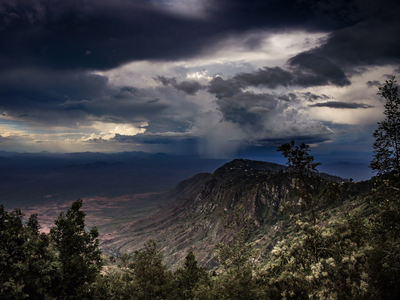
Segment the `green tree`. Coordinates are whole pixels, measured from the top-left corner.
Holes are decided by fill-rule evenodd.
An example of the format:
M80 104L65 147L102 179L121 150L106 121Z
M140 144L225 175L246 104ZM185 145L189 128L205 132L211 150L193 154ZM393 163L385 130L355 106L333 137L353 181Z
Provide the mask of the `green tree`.
M388 80L379 88L378 94L386 100L384 113L385 117L383 121L378 123L378 127L373 134L375 141L373 145L374 151L374 157L371 163L371 168L381 174L392 171L400 172L400 100L397 83L394 76Z
M41 299L55 297L58 295L54 291L57 283L60 279L60 265L57 260L55 251L51 248L49 236L44 233L40 233L40 226L36 214L30 216L25 227L26 231L26 239L24 247L26 255L25 267L26 271L23 278L24 284L24 291L29 295L29 299Z
M3 206L0 206L0 286L0 299L23 299L29 296L24 291L24 286L23 277L25 269L24 265L26 260L26 253L24 247L26 239L22 220L23 216L20 210L16 210L10 213L5 210Z
M93 285L102 267L102 263L101 252L99 248L98 232L95 227L88 231L85 228L85 213L81 211L82 203L80 199L72 203L66 214L62 211L55 222L55 226L51 228L50 234L55 247L58 253L58 258L61 265L61 281L58 288L58 294L61 299L74 299L90 297L93 291Z
M160 250L159 250L155 241L151 240L146 243L144 249L135 251L132 258L132 262L130 266L133 272L135 284L137 287L137 293L136 298L145 300L156 299L166 299L170 291L171 276L162 261L163 256Z
M282 153L288 160L287 165L291 172L298 175L311 175L312 172L316 171L316 167L317 167L321 164L314 161L314 157L310 153L310 147L302 142L300 145L296 146L293 140L291 142L283 144L279 147L278 146L278 151Z
M174 273L176 282L175 287L176 293L173 299L194 299L194 293L196 289L199 284L208 284L208 276L207 272L203 268L199 266L195 257L194 253L190 250L185 259L184 267L179 269Z
M375 186L370 196L371 202L375 212L370 216L371 234L369 237L372 248L370 252L370 259L369 264L372 281L374 288L375 296L385 299L399 299L400 295L400 289L399 285L400 279L400 174L396 173L392 174L387 174L376 179Z
M314 157L310 153L310 147L303 143L296 146L294 141L278 146L278 151L282 153L287 159L287 165L291 174L294 178L295 187L301 199L305 206L305 208L311 212L311 218L314 224L316 223L316 202L313 196L314 186L312 183L312 174L316 172L316 168L321 164L314 161Z
M50 298L55 284L58 278L58 265L53 252L49 246L49 240L47 235L38 231L40 227L36 215L32 215L25 225L21 211L17 209L10 213L5 210L3 206L0 207L0 299L46 299Z
M256 254L252 246L249 241L252 232L254 228L251 218L246 215L242 206L238 206L234 212L233 219L228 218L226 228L232 230L232 239L224 243L220 243L217 248L218 259L223 268L224 272L218 276L214 282L211 299L262 299L262 291L258 288L255 276L257 271Z

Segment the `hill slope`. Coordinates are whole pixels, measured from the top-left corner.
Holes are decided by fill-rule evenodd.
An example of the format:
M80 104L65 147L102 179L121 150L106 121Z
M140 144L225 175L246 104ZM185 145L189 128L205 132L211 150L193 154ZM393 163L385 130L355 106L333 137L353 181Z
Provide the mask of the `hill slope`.
M275 235L285 231L285 221L288 213L284 208L288 202L299 202L297 195L293 188L292 181L284 166L265 162L238 159L230 162L217 169L213 174L205 173L198 174L180 183L171 191L163 195L167 200L168 206L161 207L158 211L149 217L143 218L124 225L118 228L103 239L102 246L108 253L122 253L140 249L148 239L154 239L162 247L167 264L174 266L180 263L189 250L193 250L200 262L211 269L215 264L213 251L216 244L230 240L234 237L234 232L227 226L238 212L251 219L254 226L252 240L262 248L269 248ZM357 194L361 190L368 188L368 184L360 184L346 183L343 179L325 174L316 173L314 179L318 195L327 200L321 201L321 209L341 205L341 202L329 203L329 199L323 196L331 182L346 185L343 194L339 198L345 199Z

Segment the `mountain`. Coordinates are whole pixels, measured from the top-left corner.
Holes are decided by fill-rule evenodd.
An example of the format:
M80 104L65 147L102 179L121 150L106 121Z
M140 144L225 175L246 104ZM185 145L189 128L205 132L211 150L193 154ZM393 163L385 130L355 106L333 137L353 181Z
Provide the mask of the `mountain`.
M259 248L267 250L273 245L273 241L288 229L290 212L286 209L287 203L299 203L299 199L293 185L293 181L285 166L272 163L240 159L236 159L220 167L213 173L201 173L181 182L173 190L158 196L164 199L158 203L164 203L154 214L125 223L110 231L102 239L102 246L105 251L112 254L128 253L141 248L147 240L154 239L161 247L168 265L174 267L180 264L189 250L193 250L201 263L209 268L215 266L214 248L218 243L230 241L235 237L235 231L232 227L235 218L238 214L251 220L253 228L251 238L252 242ZM316 195L320 200L318 210L331 209L343 205L346 199L353 199L370 188L368 182L353 183L340 178L326 174L315 173L312 177ZM339 194L336 190L334 200L330 196L331 187L341 186Z

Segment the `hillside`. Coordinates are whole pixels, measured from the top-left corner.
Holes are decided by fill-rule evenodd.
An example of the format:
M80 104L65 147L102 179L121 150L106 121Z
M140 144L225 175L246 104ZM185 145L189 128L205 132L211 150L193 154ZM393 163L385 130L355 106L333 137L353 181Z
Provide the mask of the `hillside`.
M172 190L162 196L168 204L163 206L155 214L118 226L114 231L109 231L102 239L102 246L105 251L112 254L131 252L142 247L147 240L154 239L161 247L164 253L165 260L169 266L179 265L189 250L193 250L201 263L209 268L215 267L214 248L219 242L226 242L234 238L235 231L227 225L233 222L234 215L239 212L250 219L254 227L251 239L259 248L266 249L271 248L273 240L288 228L288 217L290 212L285 209L286 203L295 203L299 201L297 194L294 190L292 181L284 166L271 163L240 159L236 159L224 165L211 174L207 173L200 173L180 183ZM344 201L351 198L368 189L368 183L351 183L338 177L316 173L312 177L321 201L319 208L327 210L342 206ZM329 183L335 183L342 186L340 195L336 194L334 202L329 199L328 191Z

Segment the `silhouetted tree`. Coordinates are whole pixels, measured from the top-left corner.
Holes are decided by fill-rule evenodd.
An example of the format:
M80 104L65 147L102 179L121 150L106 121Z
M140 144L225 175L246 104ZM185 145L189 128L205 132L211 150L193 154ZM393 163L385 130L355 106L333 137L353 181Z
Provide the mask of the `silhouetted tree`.
M394 76L385 82L379 89L378 95L382 96L386 100L384 113L386 118L383 121L378 123L378 127L375 131L373 135L375 139L375 142L373 146L374 150L374 157L371 163L371 168L381 174L392 171L400 172L400 100L397 83Z
M307 209L311 211L311 217L314 224L316 223L316 205L315 200L313 196L313 191L314 187L311 181L312 173L316 172L316 168L321 164L314 161L314 157L310 153L310 147L302 142L300 145L296 146L294 141L289 142L291 143L286 143L278 147L278 151L282 153L287 159L287 165L291 174L293 175L295 182L295 187L301 199L304 203Z

